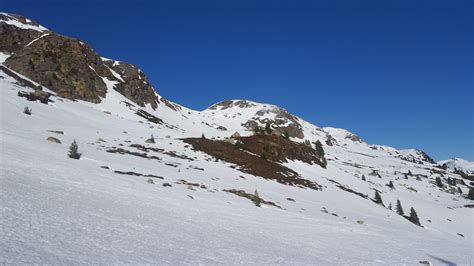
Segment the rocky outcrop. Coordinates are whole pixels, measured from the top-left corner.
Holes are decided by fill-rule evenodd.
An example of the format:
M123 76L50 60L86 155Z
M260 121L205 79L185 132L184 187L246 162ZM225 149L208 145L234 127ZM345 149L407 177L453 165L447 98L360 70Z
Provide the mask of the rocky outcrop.
M29 20L22 16L4 13L0 13L0 51L3 52L12 53L17 51L22 48L29 43L40 36L49 32L47 29L43 28L37 23L33 21ZM23 28L19 28L20 25Z
M120 75L121 82L116 85L116 90L129 99L133 101L140 106L145 106L145 104L150 104L154 110L158 105L158 100L155 93L153 87L149 83L146 77L142 71L132 65L128 63L115 61L111 60L106 60L103 62L115 72Z
M216 110L218 109L223 110L234 107L243 108L248 108L256 106L257 105L253 103L245 100L224 100L208 108L208 109L212 110Z
M4 63L9 68L43 85L52 90L62 97L72 99L83 100L95 103L101 102L101 98L106 97L107 87L103 79L104 78L115 82L115 89L133 102L142 107L148 104L155 109L160 102L174 110L178 110L177 106L164 99L159 99L142 71L130 64L111 60L104 60L98 55L86 44L76 39L58 35L41 26L37 23L21 16L4 13L0 13L0 52L12 54Z
M99 56L93 52L91 48L78 40L53 34L50 34L39 39L27 46L21 49L7 59L4 64L19 73L47 87L55 92L61 97L84 100L96 103L100 102L100 97L105 97L107 88L101 77L112 77L110 70L103 63Z

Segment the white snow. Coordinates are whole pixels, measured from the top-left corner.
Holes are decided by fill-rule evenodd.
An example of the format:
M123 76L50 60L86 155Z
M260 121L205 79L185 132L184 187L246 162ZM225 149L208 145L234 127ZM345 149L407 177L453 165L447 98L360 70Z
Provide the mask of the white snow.
M6 13L0 13L1 14L7 17L7 19L0 19L0 23L1 22L23 29L29 29L41 32L45 31L49 30L48 29L40 25L37 26L35 25L24 23L20 21L16 18ZM26 22L30 22L32 21L28 21Z
M448 193L434 185L435 174L430 174L431 164L416 164L402 160L393 154L395 150L346 140L347 131L318 127L300 119L306 139L324 141L328 131L339 143L333 146L324 145L328 160L327 169L297 161L289 161L283 164L298 172L303 178L317 182L323 189L318 191L285 185L241 172L201 152L197 152L179 139L185 137L225 138L235 132L246 133L241 125L262 109L272 109L271 105L255 105L251 107L196 111L183 107L175 111L161 104L154 110L149 107L128 106L122 101L132 102L113 89L117 82L102 78L107 87L106 97L98 104L52 97L54 104L31 103L16 95L19 90L31 90L16 84L13 78L0 71L1 114L0 119L0 262L6 264L241 264L269 265L278 264L303 265L417 265L422 260L437 265L449 263L464 265L473 264L473 211L463 206L471 203L461 195ZM394 212L375 204L370 200L339 189L333 181L373 198L375 188L380 191L385 205L400 200L406 213L414 206L424 228L416 226ZM223 189L240 189L251 193L256 189L263 198L277 203L282 209L266 206L258 209L251 201L223 191ZM127 154L110 153L106 151L115 147L142 153L130 144L138 144L157 149L146 154L160 159L149 159ZM153 124L134 114L140 108L160 118L170 126ZM73 140L78 141L81 160L67 158L68 147ZM165 179L152 178L156 184L147 183L148 177L117 174L113 171L133 172L161 176ZM419 180L414 176L405 179L403 174L409 170L415 174L427 175ZM202 188L178 184L182 180L207 186ZM171 156L170 151L193 158L189 160ZM143 143L152 133L157 144ZM45 141L50 136L60 139L62 144ZM32 116L22 113L25 106L32 108ZM395 185L395 191L386 186L391 179ZM226 126L227 131L216 130L217 125ZM61 130L65 135L53 133L47 130ZM447 172L443 178L460 176ZM370 175L376 169L382 178ZM468 187L460 185L466 195ZM167 182L173 187L162 187ZM363 174L368 181L360 180Z
M39 37L33 40L26 45L24 46L27 47L35 42L40 39L44 37L49 35L49 33L45 33L47 34L43 34Z
M0 52L0 64L6 61L7 58L11 56L12 55L5 52Z
M440 165L446 164L449 169L453 170L458 169L456 170L460 170L469 175L474 175L474 162L469 161L459 158L451 158L453 159L438 161L437 163Z

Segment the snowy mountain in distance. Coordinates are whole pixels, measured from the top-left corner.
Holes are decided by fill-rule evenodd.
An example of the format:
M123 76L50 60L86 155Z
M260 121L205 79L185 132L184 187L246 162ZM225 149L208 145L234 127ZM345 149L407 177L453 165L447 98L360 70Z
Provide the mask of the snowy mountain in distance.
M416 149L400 150L388 146L368 144L360 137L344 129L316 126L278 106L245 100L227 100L217 103L202 111L193 110L167 100L155 91L143 71L128 63L102 57L83 41L59 35L22 16L0 13L0 91L1 95L0 158L0 262L6 264L123 264L279 264L314 265L363 264L414 265L473 264L472 195L472 179L451 169L472 169L472 163L458 159L436 163L425 153ZM78 144L79 159L70 158L73 141Z
M474 162L469 161L459 158L450 158L452 159L439 161L436 163L439 165L446 165L448 169L453 170L458 170L463 172L468 175L474 175Z

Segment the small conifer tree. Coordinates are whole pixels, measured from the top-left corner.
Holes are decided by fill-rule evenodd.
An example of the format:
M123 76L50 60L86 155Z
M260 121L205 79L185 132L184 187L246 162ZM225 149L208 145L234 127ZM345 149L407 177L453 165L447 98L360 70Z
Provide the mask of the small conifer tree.
M31 115L32 113L32 109L30 109L30 108L26 106L24 109L24 113L28 115Z
M365 175L362 175L362 181L366 181L366 179Z
M261 206L261 202L262 200L259 195L257 189L256 189L253 196L253 201L256 206L259 207Z
M154 144L155 142L155 140L153 134L151 134L150 138L145 141L147 143Z
M414 208L412 207L410 210L410 221L419 226L421 226L419 219L416 212Z
M474 188L470 187L472 188L469 188L469 190L467 198L471 200L474 200Z
M396 210L397 214L401 215L402 217L404 214L404 212L400 201L398 200L397 199Z
M391 201L388 206L388 209L391 210L392 210L392 206Z
M436 181L436 185L441 188L443 187L443 184L441 178L438 176L435 181Z
M78 146L75 140L74 140L71 145L70 144L68 156L71 158L76 159L80 159L81 155L82 154L78 153Z
M458 188L458 193L462 194L463 192L461 188L459 186Z
M267 134L271 134L272 133L271 124L270 122L267 122L265 126L265 131Z
M318 139L315 143L314 141L316 151L319 157L320 155L321 159L323 156L324 158L325 152L323 148L322 144Z

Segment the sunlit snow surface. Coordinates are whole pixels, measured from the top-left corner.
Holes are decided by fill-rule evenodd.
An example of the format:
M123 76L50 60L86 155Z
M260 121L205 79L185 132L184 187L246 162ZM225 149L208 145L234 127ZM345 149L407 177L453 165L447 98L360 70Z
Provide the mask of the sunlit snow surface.
M346 139L342 130L322 129L301 120L306 139L323 141L330 130L339 144L325 147L329 164L327 169L297 161L285 163L306 179L316 181L324 190L318 191L288 186L246 174L231 168L230 164L209 159L207 155L194 151L179 139L183 137L226 137L237 131L244 135L249 133L241 125L263 106L245 109L231 108L224 111L208 110L199 112L183 108L177 112L161 104L156 111L148 107L144 109L177 128L151 124L134 113L139 107L129 107L121 101L129 101L113 89L114 82L104 79L109 91L100 104L73 101L52 97L53 103L46 105L17 97L18 90L31 91L16 84L14 79L0 71L1 110L0 145L0 263L106 264L119 263L180 264L301 264L416 265L422 260L437 265L452 263L466 265L473 264L473 210L462 206L473 203L456 194L449 194L434 187L432 178L418 181L413 177L405 180L401 172L429 174L430 164L415 164L396 158L395 149L382 146L378 149ZM394 212L338 188L329 178L373 198L374 188L380 190L386 206L400 198L406 214L414 206L424 228L416 226ZM161 161L105 152L112 147L138 151L128 145L135 143L143 145L152 133L158 143L146 145L194 158L190 161L157 152L147 152L158 157ZM221 189L241 189L251 193L257 188L261 197L279 204L283 209L265 206L258 208L251 201L223 191ZM67 157L68 147L73 140L77 140L82 157L77 161ZM115 174L114 170L157 175L165 179L154 179L155 184L147 184L148 177ZM187 185L175 184L180 179L205 185L207 189L190 190ZM369 175L372 168L379 170L382 178ZM32 108L31 117L22 113L25 106ZM61 145L46 140L50 136L60 139ZM397 189L391 191L386 185L392 179ZM226 126L227 131L216 130L212 124ZM63 131L64 135L52 133L47 130ZM366 183L359 178L363 174L367 177ZM163 187L162 183L169 183L173 187ZM365 166L358 169L354 164ZM321 212L324 207L329 213Z
M47 31L48 29L40 25L34 25L21 22L21 21L14 17L6 13L4 13L0 12L0 14L5 16L6 17L8 18L4 19L0 19L0 21L7 24L12 25L21 29L29 30L33 30L41 32ZM28 20L27 20L28 23L32 22Z

